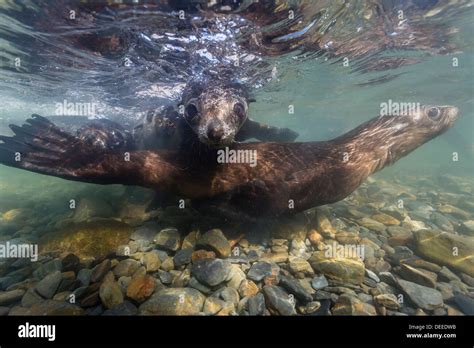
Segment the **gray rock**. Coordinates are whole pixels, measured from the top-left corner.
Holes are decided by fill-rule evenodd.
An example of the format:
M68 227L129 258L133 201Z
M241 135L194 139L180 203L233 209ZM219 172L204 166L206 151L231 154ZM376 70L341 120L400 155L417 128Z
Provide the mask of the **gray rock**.
M443 301L442 294L437 290L411 282L402 279L398 279L397 283L399 287L409 298L414 304L421 308L425 310L433 310L436 308L443 306Z
M11 304L20 301L23 296L24 296L25 292L24 290L18 289L17 290L13 290L4 292L0 292L0 305L2 306Z
M443 266L441 270L440 270L438 274L439 280L448 282L453 281L460 281L460 278L450 270L447 267Z
M472 287L474 287L474 277L472 277L464 273L461 273L461 277L463 282Z
M315 290L319 290L324 288L328 286L329 284L325 276L323 275L319 276L317 276L312 279L311 281L311 285Z
M385 225L377 221L367 217L365 217L360 220L359 221L360 225L361 225L371 230L378 232L384 232L386 228Z
M21 305L24 307L30 307L35 304L43 301L44 299L32 288L31 288L27 290L23 297L21 301Z
M92 270L90 269L84 268L80 270L77 275L77 279L81 282L81 286L87 286L89 285L91 280Z
M126 300L120 304L119 304L112 308L105 311L104 311L103 315L106 316L132 316L137 314L138 312L138 308L133 304L129 301Z
M316 300L320 301L323 300L330 300L331 298L331 293L327 291L319 290L313 295L313 299Z
M205 285L210 287L214 287L220 284L226 280L229 274L231 268L230 263L224 260L218 259L202 259L196 261L193 265L191 270L191 274L201 283Z
M233 303L235 305L237 305L240 299L239 294L236 289L230 288L231 287L227 287L223 289L222 289L219 294L222 300Z
M381 282L387 283L388 285L395 286L397 285L397 282L395 277L392 273L388 272L380 272L378 276L379 276Z
M9 288L12 285L21 282L31 274L31 270L30 267L26 267L9 273L7 276L0 278L0 290L4 290Z
M460 232L466 235L470 236L474 236L474 220L466 220L468 221L463 221L461 224Z
M265 303L265 299L263 293L259 293L254 296L250 297L248 300L248 305L247 303L249 315L254 316L261 316L265 314L265 308L266 310Z
M412 281L421 285L430 287L434 288L436 284L437 278L436 273L427 270L415 268L405 264L401 264L401 267L399 271L400 275L406 280Z
M162 230L155 236L154 241L157 246L162 249L171 251L175 251L179 250L181 238L179 233L177 229L173 228L167 228Z
M207 295L211 294L213 290L210 288L200 283L196 278L192 277L191 277L188 283L188 287L193 288L200 291L202 293Z
M168 257L168 253L166 251L160 250L154 250L152 251L157 253L159 258L161 262L164 262Z
M49 274L40 281L36 286L36 291L42 296L47 299L51 299L54 295L55 294L62 279L62 275L60 271L56 271Z
M448 231L453 231L453 227L451 223L448 218L447 218L443 215L437 212L433 212L431 215L429 220L428 221L432 220L437 226L443 230Z
M74 290L72 293L76 299L79 299L83 297L87 292L89 288L90 287L85 286L82 286Z
M47 275L53 272L58 271L62 271L63 265L61 260L59 259L54 259L40 265L33 273L33 276L38 279L42 279Z
M163 284L167 285L171 284L172 280L173 280L172 275L168 272L161 270L158 271L158 276L160 280Z
M177 251L173 259L175 267L179 267L191 263L191 258L193 250L194 249L187 248L189 249L184 249Z
M262 261L253 264L250 269L247 275L248 278L257 282L262 280L264 277L272 275L278 275L280 268L279 266L273 263Z
M289 315L296 315L295 307L295 303L293 298L282 288L278 286L272 285L270 286L263 286L263 293L265 298L265 302L269 309L275 314L288 316Z
M473 316L474 314L474 299L471 298L463 294L459 293L454 296L454 301L463 313L467 315Z
M150 243L154 241L153 240L158 230L158 226L153 224L154 225L152 225L146 224L148 225L141 226L136 229L135 230L131 235L130 238L132 240L144 240Z
M434 211L434 208L427 204L412 200L408 200L405 202L405 206L410 210L422 212L426 212L430 213Z
M394 249L395 253L392 255L387 255L389 259L392 263L397 265L400 264L400 261L405 259L409 259L413 257L413 251L407 247L405 246L395 246Z
M282 287L291 294L293 294L295 298L299 300L304 303L311 302L313 299L311 294L307 292L303 286L295 279L293 279L289 277L281 276L280 279L279 285Z
M101 304L97 305L97 306L86 309L85 315L90 316L96 316L103 315L104 311L104 307Z
M22 259L18 259L12 263L10 265L11 268L15 268L16 269L26 267L31 265L32 263L32 261L30 259L26 258L20 258Z
M364 284L369 287L374 288L377 286L377 282L372 279L368 277L364 277L364 279L363 284Z
M75 289L76 288L81 286L81 282L79 280L75 279L62 279L62 280L56 292L59 293L67 291L71 291Z

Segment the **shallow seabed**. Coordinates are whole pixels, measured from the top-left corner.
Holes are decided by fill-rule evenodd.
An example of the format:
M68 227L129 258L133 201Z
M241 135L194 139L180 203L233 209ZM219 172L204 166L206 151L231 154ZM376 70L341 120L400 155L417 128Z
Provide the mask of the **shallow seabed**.
M8 182L0 182L8 200L2 200L0 226L2 232L0 240L10 253L16 249L11 245L39 245L39 257L36 262L25 259L8 259L0 264L0 311L2 315L85 314L90 315L183 314L228 315L423 315L454 315L473 314L471 294L474 288L474 206L472 199L474 183L471 177L450 174L428 175L399 171L389 175L378 175L370 179L345 200L277 221L263 221L253 224L229 224L199 215L191 209L152 208L152 192L140 188L104 187L93 185L80 185L68 192L61 180L44 177L42 193L31 192L26 184L23 191L11 190ZM75 197L75 209L70 209L71 197ZM24 199L33 194L35 199Z

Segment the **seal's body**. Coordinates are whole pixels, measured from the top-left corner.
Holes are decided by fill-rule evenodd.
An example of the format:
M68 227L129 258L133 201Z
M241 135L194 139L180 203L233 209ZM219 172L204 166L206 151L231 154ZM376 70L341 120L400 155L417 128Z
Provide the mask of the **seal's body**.
M450 106L434 107L425 106L416 112L405 116L382 116L371 120L345 134L330 141L318 142L281 143L263 142L237 144L232 149L236 151L252 151L258 158L255 166L244 163L218 163L219 150L215 150L198 165L190 164L179 151L132 151L127 161L121 152L91 145L61 130L46 119L36 115L24 127L10 126L16 135L12 137L0 136L4 143L0 145L0 163L32 171L73 180L104 184L138 185L191 198L198 199L227 208L232 211L241 211L251 216L275 216L299 212L312 207L335 202L344 198L356 189L369 175L384 168L445 131L454 123L458 115L458 109ZM21 153L21 161L16 160L16 153Z

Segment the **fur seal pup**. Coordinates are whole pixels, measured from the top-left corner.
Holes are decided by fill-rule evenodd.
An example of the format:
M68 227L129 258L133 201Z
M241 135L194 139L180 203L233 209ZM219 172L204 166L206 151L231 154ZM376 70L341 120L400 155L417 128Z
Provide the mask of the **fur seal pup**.
M458 116L458 108L451 106L423 106L418 111L402 116L382 116L375 118L332 140L315 142L273 143L261 142L236 144L232 151L251 151L257 156L258 162L254 167L246 163L225 163L212 166L194 166L189 164L178 151L134 151L125 156L123 152L92 145L63 131L43 117L34 114L22 127L10 125L14 133L14 137L0 136L0 163L13 167L72 180L102 184L138 185L187 197L217 203L233 211L240 211L249 216L275 216L299 212L315 206L336 202L348 196L370 175L397 161L428 141L440 135L453 125Z
M250 98L244 85L226 80L218 79L207 79L205 80L196 80L188 84L184 90L181 102L178 106L170 106L160 111L150 111L141 123L133 129L129 130L117 123L107 119L102 119L87 123L77 130L77 137L96 146L101 146L105 149L140 150L173 149L189 153L198 146L201 153L206 147L217 148L230 146L237 141L244 141L252 138L262 141L293 141L300 135L291 129L274 127L252 120L248 117L249 103L255 100ZM199 142L206 146L199 148ZM49 118L54 121L56 115Z
M248 119L249 103L253 101L244 85L221 78L207 78L193 81L187 84L178 107L168 107L162 112L154 112L148 113L143 122L132 131L136 149L176 149L187 143L194 143L196 139L210 147L219 147L230 146L236 141L242 141L253 138L262 141L293 141L298 137L298 133L286 128L273 127ZM189 147L185 147L185 151L189 151Z

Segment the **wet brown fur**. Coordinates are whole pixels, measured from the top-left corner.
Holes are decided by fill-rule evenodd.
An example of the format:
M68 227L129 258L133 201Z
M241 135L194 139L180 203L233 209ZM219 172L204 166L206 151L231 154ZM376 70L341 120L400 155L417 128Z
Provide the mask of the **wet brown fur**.
M428 107L423 107L419 113L405 116L383 116L370 120L351 131L330 141L294 143L250 143L236 144L235 150L257 150L257 164L254 168L246 164L218 164L212 156L206 158L207 164L191 165L177 151L139 151L130 153L130 160L125 162L123 153L94 148L60 130L44 119L37 117L27 121L33 126L11 127L17 136L0 138L5 143L0 145L0 163L28 170L73 180L105 184L138 185L195 199L216 201L234 210L240 210L252 216L274 216L299 212L315 206L331 203L343 199L356 189L369 175L391 164L449 128L457 118L458 108L445 106L439 108L439 117L433 118L427 115ZM15 152L22 152L22 161L16 163L13 158ZM292 200L295 208L290 208Z

